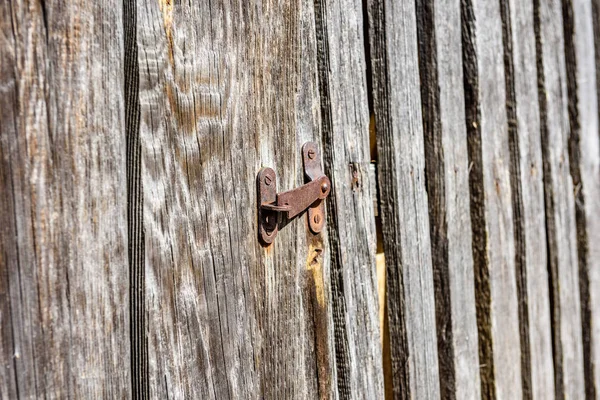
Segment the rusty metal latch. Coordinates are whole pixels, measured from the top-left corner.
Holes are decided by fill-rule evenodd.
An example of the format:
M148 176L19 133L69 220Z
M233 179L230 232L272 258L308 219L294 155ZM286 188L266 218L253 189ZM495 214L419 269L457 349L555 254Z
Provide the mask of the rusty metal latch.
M331 191L331 182L323 173L317 144L313 142L308 142L303 145L302 149L304 172L308 182L300 187L281 193L277 193L276 177L274 169L268 168L263 168L259 171L257 179L259 208L258 212L259 230L259 237L266 244L272 243L277 234L280 223L282 213L287 213L287 220L291 219L298 215L308 208L308 219L310 230L316 234L322 231L325 222L323 201Z

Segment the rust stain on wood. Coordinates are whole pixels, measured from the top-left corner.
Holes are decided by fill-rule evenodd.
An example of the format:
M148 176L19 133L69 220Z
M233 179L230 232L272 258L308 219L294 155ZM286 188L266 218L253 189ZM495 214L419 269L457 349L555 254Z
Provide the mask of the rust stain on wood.
M169 44L169 58L172 66L173 64L174 66L173 49L172 26L173 24L173 0L158 0L159 4L160 10L163 15L163 20L165 31L166 36Z
M314 338L318 373L319 391L319 398L324 399L329 398L332 380L331 373L332 367L330 362L329 347L329 318L325 288L325 284L323 262L323 254L324 248L322 234L316 235L308 234L307 237L309 246L307 254L306 269L309 273L306 286L305 291L311 300L313 307Z
M314 292L320 309L324 309L325 307L324 279L323 278L323 258L322 254L323 252L322 245L320 248L310 243L309 247L308 256L306 264L306 268L312 275L312 282L314 286Z

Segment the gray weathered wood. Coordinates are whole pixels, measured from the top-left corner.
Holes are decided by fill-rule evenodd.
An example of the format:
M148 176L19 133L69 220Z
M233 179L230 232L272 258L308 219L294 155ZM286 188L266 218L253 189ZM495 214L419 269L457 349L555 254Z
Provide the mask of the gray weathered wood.
M329 214L328 241L331 258L332 296L333 316L335 323L336 369L338 380L338 393L341 398L384 398L383 369L378 313L378 298L375 263L376 239L372 198L371 178L369 172L371 164L369 144L369 115L365 69L362 5L361 0L320 0L315 2L315 13L322 123L322 137L326 172L332 179L332 195L327 204Z
M244 1L185 4L139 0L137 11L137 37L139 48L141 179L144 194L139 201L143 209L145 298L148 370L141 364L139 382L147 382L150 397L205 398L335 398L349 395L359 398L383 392L382 382L375 277L375 237L368 177L368 122L359 2L266 1L249 4ZM323 141L325 168L332 178L333 190L327 201L329 234L307 235L305 216L285 222L273 245L264 249L257 241L255 175L262 165L273 167L277 171L279 192L304 184L300 154L301 145L308 140ZM355 179L350 162L359 174Z
M519 315L521 342L521 360L523 392L525 398L552 399L554 395L552 342L548 282L544 193L539 104L537 93L536 46L534 27L533 2L525 0L502 0L500 4L502 16L506 87L507 91L507 110L509 135L512 199L515 235L517 287L519 298Z
M557 0L542 2L534 1L534 8L537 54L539 99L541 123L548 250L550 277L555 380L555 392L557 398L582 398L584 384L580 303L579 296L575 204L569 164L569 123L565 55L565 44L563 38L563 23L561 2Z
M570 153L570 168L574 186L581 303L584 365L586 396L590 398L597 396L600 385L600 141L595 59L594 52L594 39L591 0L563 0L565 50L569 107L570 133L569 141Z
M480 383L474 284L469 197L467 138L465 119L460 11L460 0L418 0L417 7L420 70L425 148L425 165L436 301L436 319L440 375L440 386L442 399L480 399Z
M521 361L516 280L515 275L515 253L512 198L510 179L510 158L506 103L507 99L503 58L502 23L499 3L479 0L462 0L463 59L465 75L466 117L470 166L471 220L473 231L473 247L476 281L476 294L482 386L483 398L518 399L522 397L521 374Z
M201 2L194 4L139 1L137 24L140 64L140 132L145 238L146 319L148 336L148 379L151 398L244 398L319 397L319 369L327 392L333 384L329 330L317 327L312 321L327 312L329 285L322 260L327 256L319 240L309 248L299 228L306 223L301 217L281 229L273 247L263 248L257 242L255 176L262 165L275 168L280 192L298 186L302 178L296 132L296 94L299 88L300 40L299 2L254 4Z
M124 134L122 3L117 1L76 3L57 0L44 2L4 1L0 3L0 358L0 398L126 398L130 394L128 299L125 138Z
M83 2L12 0L0 5L0 398L381 398L391 393L398 398L596 398L600 381L600 146L598 88L600 33L600 0L418 0L414 1L368 0L364 22L362 0L226 0L191 2L144 0ZM257 240L256 173L263 165L276 168L279 192L304 184L300 148L305 141L318 141L333 188L327 202L327 229L320 235L309 234L305 215L283 222L274 246L262 247ZM377 134L379 194L387 272L390 354L382 352L375 262L376 238L369 138L368 67L372 70L373 111ZM384 387L383 364L391 360L391 385Z
M425 164L419 83L417 34L415 4L384 0L370 0L368 4L371 64L373 75L373 94L378 154L378 171L384 247L387 267L387 280L393 385L394 397L427 398L431 399L440 398L438 361L436 341L434 292L427 199L425 184Z

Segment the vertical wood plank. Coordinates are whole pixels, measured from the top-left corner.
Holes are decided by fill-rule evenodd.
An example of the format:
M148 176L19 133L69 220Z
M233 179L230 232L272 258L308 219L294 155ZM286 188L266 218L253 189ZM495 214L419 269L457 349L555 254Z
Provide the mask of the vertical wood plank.
M341 397L340 390L350 379L347 369L343 368L344 363L340 360L349 361L350 355L345 344L354 340L352 326L348 330L342 319L336 317L336 308L346 301L346 295L357 282L342 280L338 271L332 272L336 265L328 233L335 229L330 216L324 230L319 237L307 232L303 215L301 221L296 226L298 236L306 241L308 251L304 266L310 275L308 279L311 294L307 297L311 302L307 312L312 314L314 329L314 338L313 350L316 354L316 368L320 398L336 399ZM329 148L321 133L324 126L320 115L324 112L319 79L318 11L319 5L312 0L301 0L300 5L300 24L301 45L298 56L300 65L296 103L296 141L298 150L308 141L320 143L321 155L325 174L334 180L331 171L328 167ZM331 206L333 199L337 195L334 183L326 203L327 213L335 213ZM297 170L302 171L302 161L297 159ZM335 285L341 281L343 290L339 290ZM297 185L304 183L301 177ZM373 371L361 370L365 374ZM345 249L345 242L340 248ZM345 222L344 215L340 219ZM342 336L348 331L348 336Z
M563 0L564 31L570 129L569 146L571 175L574 187L581 304L584 367L586 396L592 398L596 396L600 383L600 219L600 139L598 119L598 106L592 13L591 0Z
M550 399L554 396L552 345L548 283L545 207L544 202L543 174L539 105L537 94L536 45L534 30L533 1L502 0L500 4L503 26L504 59L507 94L507 108L513 214L514 219L517 285L519 300L519 313L523 394L525 398Z
M425 165L419 82L417 32L414 2L401 3L384 0L370 0L368 4L371 65L373 73L373 94L379 166L378 170L384 246L386 259L393 385L394 397L440 398L438 361L436 341L434 292L427 198L424 174Z
M77 3L57 1L36 2L13 1L0 3L0 241L0 398L124 398L130 391L129 357L128 291L125 152L123 88L122 4L115 1Z
M502 25L499 3L476 0L462 0L463 56L470 169L471 213L476 286L476 295L479 336L479 353L481 366L482 394L484 398L505 398L518 399L522 397L519 329L516 278L512 196L510 181L510 160L506 106L506 94L503 58Z
M464 101L460 9L460 0L418 0L416 4L422 101L425 151L425 165L436 301L436 318L440 373L440 386L442 399L480 399L480 384L472 250L471 245L471 225L469 209L468 160Z
M552 1L542 2L534 0L534 9L537 53L538 85L542 140L546 218L551 295L551 304L556 398L582 398L584 385L580 302L579 296L577 248L574 191L570 173L569 148L569 129L567 78L565 59L565 45L562 26L563 22L561 1Z
M125 119L125 132L127 143L127 210L128 232L128 257L130 272L130 335L131 359L130 368L132 387L132 399L149 399L148 370L148 341L146 331L144 251L143 203L141 179L141 151L139 130L140 114L139 87L139 72L137 34L137 0L123 0L124 41Z
M375 257L376 245L375 218L373 210L373 196L370 177L369 116L365 70L366 66L363 30L363 6L361 0L345 0L323 1L319 0L315 3L315 13L322 126L322 137L326 172L332 179L332 196L327 202L329 216L328 225L328 242L331 254L332 299L335 328L336 363L339 397L344 398L383 398L383 368L379 329Z

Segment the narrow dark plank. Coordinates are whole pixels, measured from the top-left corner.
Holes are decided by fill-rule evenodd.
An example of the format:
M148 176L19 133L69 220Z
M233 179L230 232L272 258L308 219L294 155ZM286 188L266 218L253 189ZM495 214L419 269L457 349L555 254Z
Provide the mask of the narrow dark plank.
M564 31L570 129L569 143L570 169L574 187L580 286L584 365L586 396L593 399L598 393L600 382L600 189L600 146L598 117L598 100L597 95L592 6L590 0L563 0Z
M534 30L533 1L503 0L500 4L502 14L505 74L507 93L507 109L511 163L512 202L514 215L517 286L519 297L519 313L521 348L521 360L523 392L525 398L550 399L554 396L552 345L548 281L545 213L539 103L537 93L536 44Z
M476 0L462 0L463 56L470 169L471 212L476 288L477 313L479 334L479 353L481 366L482 394L483 398L521 398L523 393L521 383L521 360L515 262L515 252L508 129L502 35L502 23L499 3Z
M425 185L425 164L419 83L419 69L415 4L383 0L370 0L368 4L371 66L373 74L373 94L378 154L378 172L385 258L387 266L387 279L393 389L395 397L428 398L440 398L438 361L436 341L434 292L427 197Z
M378 314L378 298L375 261L376 239L372 186L369 171L371 164L369 141L369 114L365 70L366 64L363 31L363 6L361 0L319 0L314 3L318 54L318 67L325 168L333 183L331 198L327 202L329 217L328 242L331 255L332 309L335 326L336 371L338 382L338 393L340 398L384 398L382 354Z
M0 241L0 398L126 398L130 394L128 288L125 150L123 88L122 2L113 1L78 3L57 1L41 2L10 1L0 3Z
M436 318L440 373L440 384L442 399L480 399L480 384L472 250L471 245L471 225L469 209L468 159L464 101L461 34L460 25L460 0L417 0L417 4L420 68L427 184L436 302Z
M140 111L139 92L139 72L137 34L137 0L123 0L124 41L125 123L127 146L127 179L128 195L127 199L128 241L128 257L130 272L130 328L132 399L149 399L147 342L146 327L145 296L145 271L144 258L145 254L143 220L143 204L141 178L141 150L139 132Z

